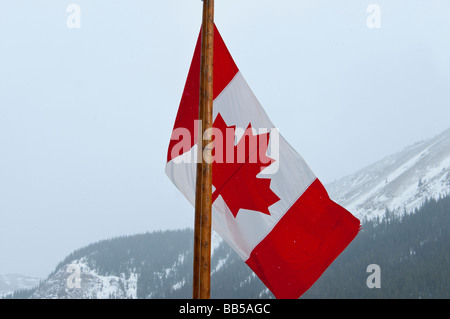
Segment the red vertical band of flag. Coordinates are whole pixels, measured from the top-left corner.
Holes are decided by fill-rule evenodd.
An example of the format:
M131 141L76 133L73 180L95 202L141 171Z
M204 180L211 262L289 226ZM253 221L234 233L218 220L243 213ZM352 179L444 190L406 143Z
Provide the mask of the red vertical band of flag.
M281 219L270 233L255 247L246 263L259 277L277 298L298 298L316 281L333 261L346 247L352 241L359 231L360 221L340 206L330 200L326 191L320 181L316 179Z
M201 52L201 31L196 46L185 86L183 95L179 107L179 111L175 120L174 129L179 128L187 128L191 133L191 147L196 143L195 138L198 135L194 131L194 121L198 119L199 109L200 72ZM215 99L231 81L238 71L238 69L223 41L216 27L215 26L214 57L213 55L214 73L213 98ZM168 162L173 159L173 155L171 151L174 146L180 140L171 138L167 158Z

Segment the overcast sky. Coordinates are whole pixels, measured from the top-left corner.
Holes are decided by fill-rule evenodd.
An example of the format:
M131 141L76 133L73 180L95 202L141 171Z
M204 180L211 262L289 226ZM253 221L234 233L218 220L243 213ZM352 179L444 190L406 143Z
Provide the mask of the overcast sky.
M163 229L193 227L193 208L171 183L164 173L167 147L201 23L201 0L88 0L0 0L0 274L15 273L44 277L73 250L102 239ZM351 173L417 141L431 137L450 127L450 2L446 0L370 0L290 0L281 2L261 0L216 0L215 21L238 66L274 124L325 184ZM71 3L80 7L79 29L72 10L66 11ZM368 10L369 4L376 4L380 12Z

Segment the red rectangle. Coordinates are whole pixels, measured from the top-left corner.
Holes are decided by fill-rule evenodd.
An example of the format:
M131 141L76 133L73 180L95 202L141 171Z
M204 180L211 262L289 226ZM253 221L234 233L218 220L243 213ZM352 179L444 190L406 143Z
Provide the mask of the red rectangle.
M360 221L346 210L331 200L321 182L317 178L280 220L266 237L255 247L246 263L256 274L277 298L299 298L322 274L326 269L357 235L360 229Z

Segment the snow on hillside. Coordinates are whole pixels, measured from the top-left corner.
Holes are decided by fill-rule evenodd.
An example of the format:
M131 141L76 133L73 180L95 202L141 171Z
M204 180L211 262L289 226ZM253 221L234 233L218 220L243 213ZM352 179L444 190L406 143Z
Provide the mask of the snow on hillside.
M387 209L401 215L405 211L410 212L419 207L426 198L437 198L450 192L450 129L435 137L412 145L397 153L387 157L371 165L326 186L331 198L362 220L382 217Z
M95 270L90 268L86 259L73 260L70 264L60 268L57 272L42 284L41 287L30 297L37 299L43 298L48 299L83 299L136 298L137 294L137 276L133 273L126 277L124 273L119 276L110 275L108 276L98 274ZM80 285L77 288L77 279Z

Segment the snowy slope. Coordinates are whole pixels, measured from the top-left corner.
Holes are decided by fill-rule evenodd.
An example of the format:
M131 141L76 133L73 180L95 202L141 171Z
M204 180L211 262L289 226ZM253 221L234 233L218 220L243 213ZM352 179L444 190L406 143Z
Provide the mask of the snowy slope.
M410 212L419 207L426 198L437 198L450 192L450 128L435 137L415 144L406 148L371 165L326 186L331 198L362 220L382 217L387 209L401 215L405 211Z
M136 298L136 294L137 278L136 274L132 273L127 276L124 273L119 276L109 275L99 275L96 270L90 267L85 257L78 260L74 260L69 264L59 268L57 272L43 283L36 292L32 294L31 298L36 299L109 299L113 298L122 299L130 298L131 299ZM79 273L79 286L76 285L76 281Z
M184 290L189 289L186 284L192 276L192 241L193 235L191 230L186 230L158 232L119 237L101 241L76 250L63 260L48 277L35 291L31 291L27 298L43 299L123 299L176 297L185 294Z

